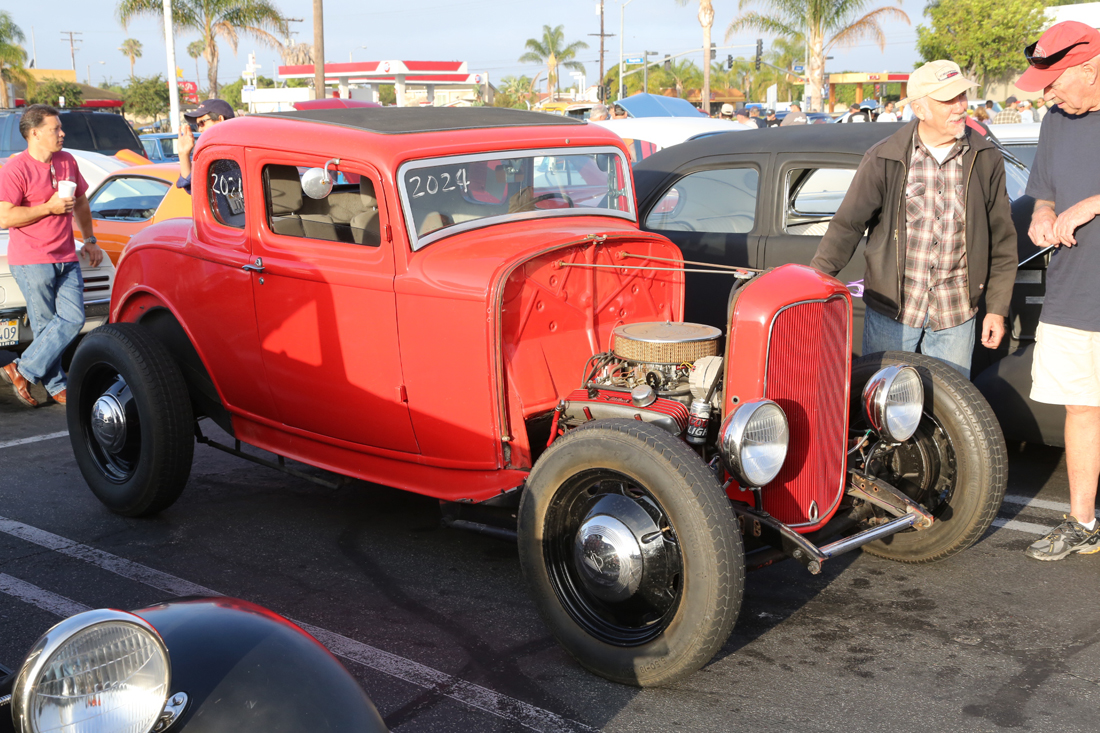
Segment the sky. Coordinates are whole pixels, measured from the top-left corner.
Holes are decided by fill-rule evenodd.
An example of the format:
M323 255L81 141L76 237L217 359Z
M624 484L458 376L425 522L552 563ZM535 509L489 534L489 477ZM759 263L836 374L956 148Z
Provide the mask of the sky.
M384 3L374 0L324 0L326 61L411 60L467 61L470 73L487 73L494 84L507 75L533 77L543 66L517 63L527 38L540 37L543 25L564 25L565 40L589 42L589 49L580 51L577 58L585 64L588 85L598 78L599 42L599 20L595 0L406 0ZM116 18L113 0L53 0L48 4L25 2L6 8L25 35L28 54L32 52L32 28L38 68L72 68L67 30L82 32L75 57L78 79L98 85L106 79L122 84L129 76L129 61L118 49L124 39L134 37L143 43L144 56L135 63L135 75L147 76L167 71L166 51L159 19L139 19L124 30ZM630 0L625 8L623 46L626 56L649 50L671 55L702 46L702 31L697 19L697 2L680 5L673 0ZM826 71L910 71L919 57L915 51L916 25L921 24L925 0L903 0L901 6L913 23L886 23L887 44L883 52L872 42L830 52L834 58L826 63ZM220 42L219 84L238 79L250 52L255 52L263 75L271 77L280 61L276 51L242 35L236 58L225 42ZM714 39L719 46L740 45L743 49L720 50L718 56L753 56L757 33L741 33L725 41L725 30L739 11L733 0L715 0ZM312 0L271 0L287 16L304 20L291 25L296 41L312 42ZM619 28L622 2L606 0L604 32L617 34L605 41L605 66L617 64L620 47ZM185 79L195 79L195 62L186 55L186 45L199 37L192 31L176 35L177 65L183 69ZM206 64L200 60L201 85L205 86ZM686 57L702 63L702 52ZM868 10L879 5L869 0ZM570 78L563 72L563 87Z

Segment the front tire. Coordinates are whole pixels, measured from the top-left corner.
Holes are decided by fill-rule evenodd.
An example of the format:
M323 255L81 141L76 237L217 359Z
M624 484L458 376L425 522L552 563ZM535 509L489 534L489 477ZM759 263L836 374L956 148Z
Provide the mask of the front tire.
M194 419L187 388L177 364L163 345L145 329L136 324L125 323L102 326L86 336L74 356L69 377L67 415L69 433L77 464L93 493L113 512L125 516L136 517L154 514L170 506L179 497L189 477L194 449Z
M936 520L928 530L903 532L864 546L865 551L878 556L908 563L927 563L942 560L973 545L988 530L1002 503L1007 484L1007 452L1001 429L989 404L973 384L952 367L935 358L907 352L882 352L861 357L852 363L852 394L856 403L853 427L866 423L857 402L867 381L877 370L890 365L913 365L922 378L925 398L924 413L915 435L893 452L876 473L877 477L895 486L932 513Z
M642 686L668 685L699 669L714 656L729 636L739 612L744 584L744 558L740 534L727 498L716 479L696 453L661 429L636 420L605 420L586 424L555 441L534 466L520 505L518 526L520 563L542 618L563 647L587 669L614 682Z

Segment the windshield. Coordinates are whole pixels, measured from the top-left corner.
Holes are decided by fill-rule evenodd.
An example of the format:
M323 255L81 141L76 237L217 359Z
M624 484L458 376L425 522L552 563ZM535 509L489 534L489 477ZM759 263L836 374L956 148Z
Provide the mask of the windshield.
M413 250L418 249L444 236L498 221L569 215L602 214L635 220L627 163L619 150L573 148L565 152L555 150L507 152L419 161L404 164L399 173L402 200Z

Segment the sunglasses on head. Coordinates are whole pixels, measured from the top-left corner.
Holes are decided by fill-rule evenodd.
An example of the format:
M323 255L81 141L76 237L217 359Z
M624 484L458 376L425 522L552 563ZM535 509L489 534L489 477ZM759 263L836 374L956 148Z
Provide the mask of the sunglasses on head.
M1045 56L1037 56L1033 55L1037 45L1038 41L1028 46L1025 50L1025 56L1029 64L1033 67L1042 70L1048 69L1055 64L1063 60L1072 49L1080 45L1084 45L1089 42L1083 41L1077 42L1053 54Z

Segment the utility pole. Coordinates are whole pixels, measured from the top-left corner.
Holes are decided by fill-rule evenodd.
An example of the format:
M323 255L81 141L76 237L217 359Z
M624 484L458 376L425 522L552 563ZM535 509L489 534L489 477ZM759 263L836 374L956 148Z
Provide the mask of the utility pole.
M600 0L596 7L596 12L600 19L600 32L597 34L587 34L590 36L598 36L600 40L599 73L599 85L603 83L605 72L605 38L615 37L615 34L609 34L605 33L604 18L604 0Z
M78 38L74 38L74 36L81 36L83 32L63 31L61 34L63 38L67 35L70 46L72 69L75 73L76 70L75 61L75 45L82 42L82 39Z
M32 59L31 64L32 68L37 68L36 50L36 46L34 30L34 26L31 26L32 46Z
M324 70L325 60L323 22L323 0L313 0L313 24L315 63L314 84L314 99L322 99L325 95L325 79Z

